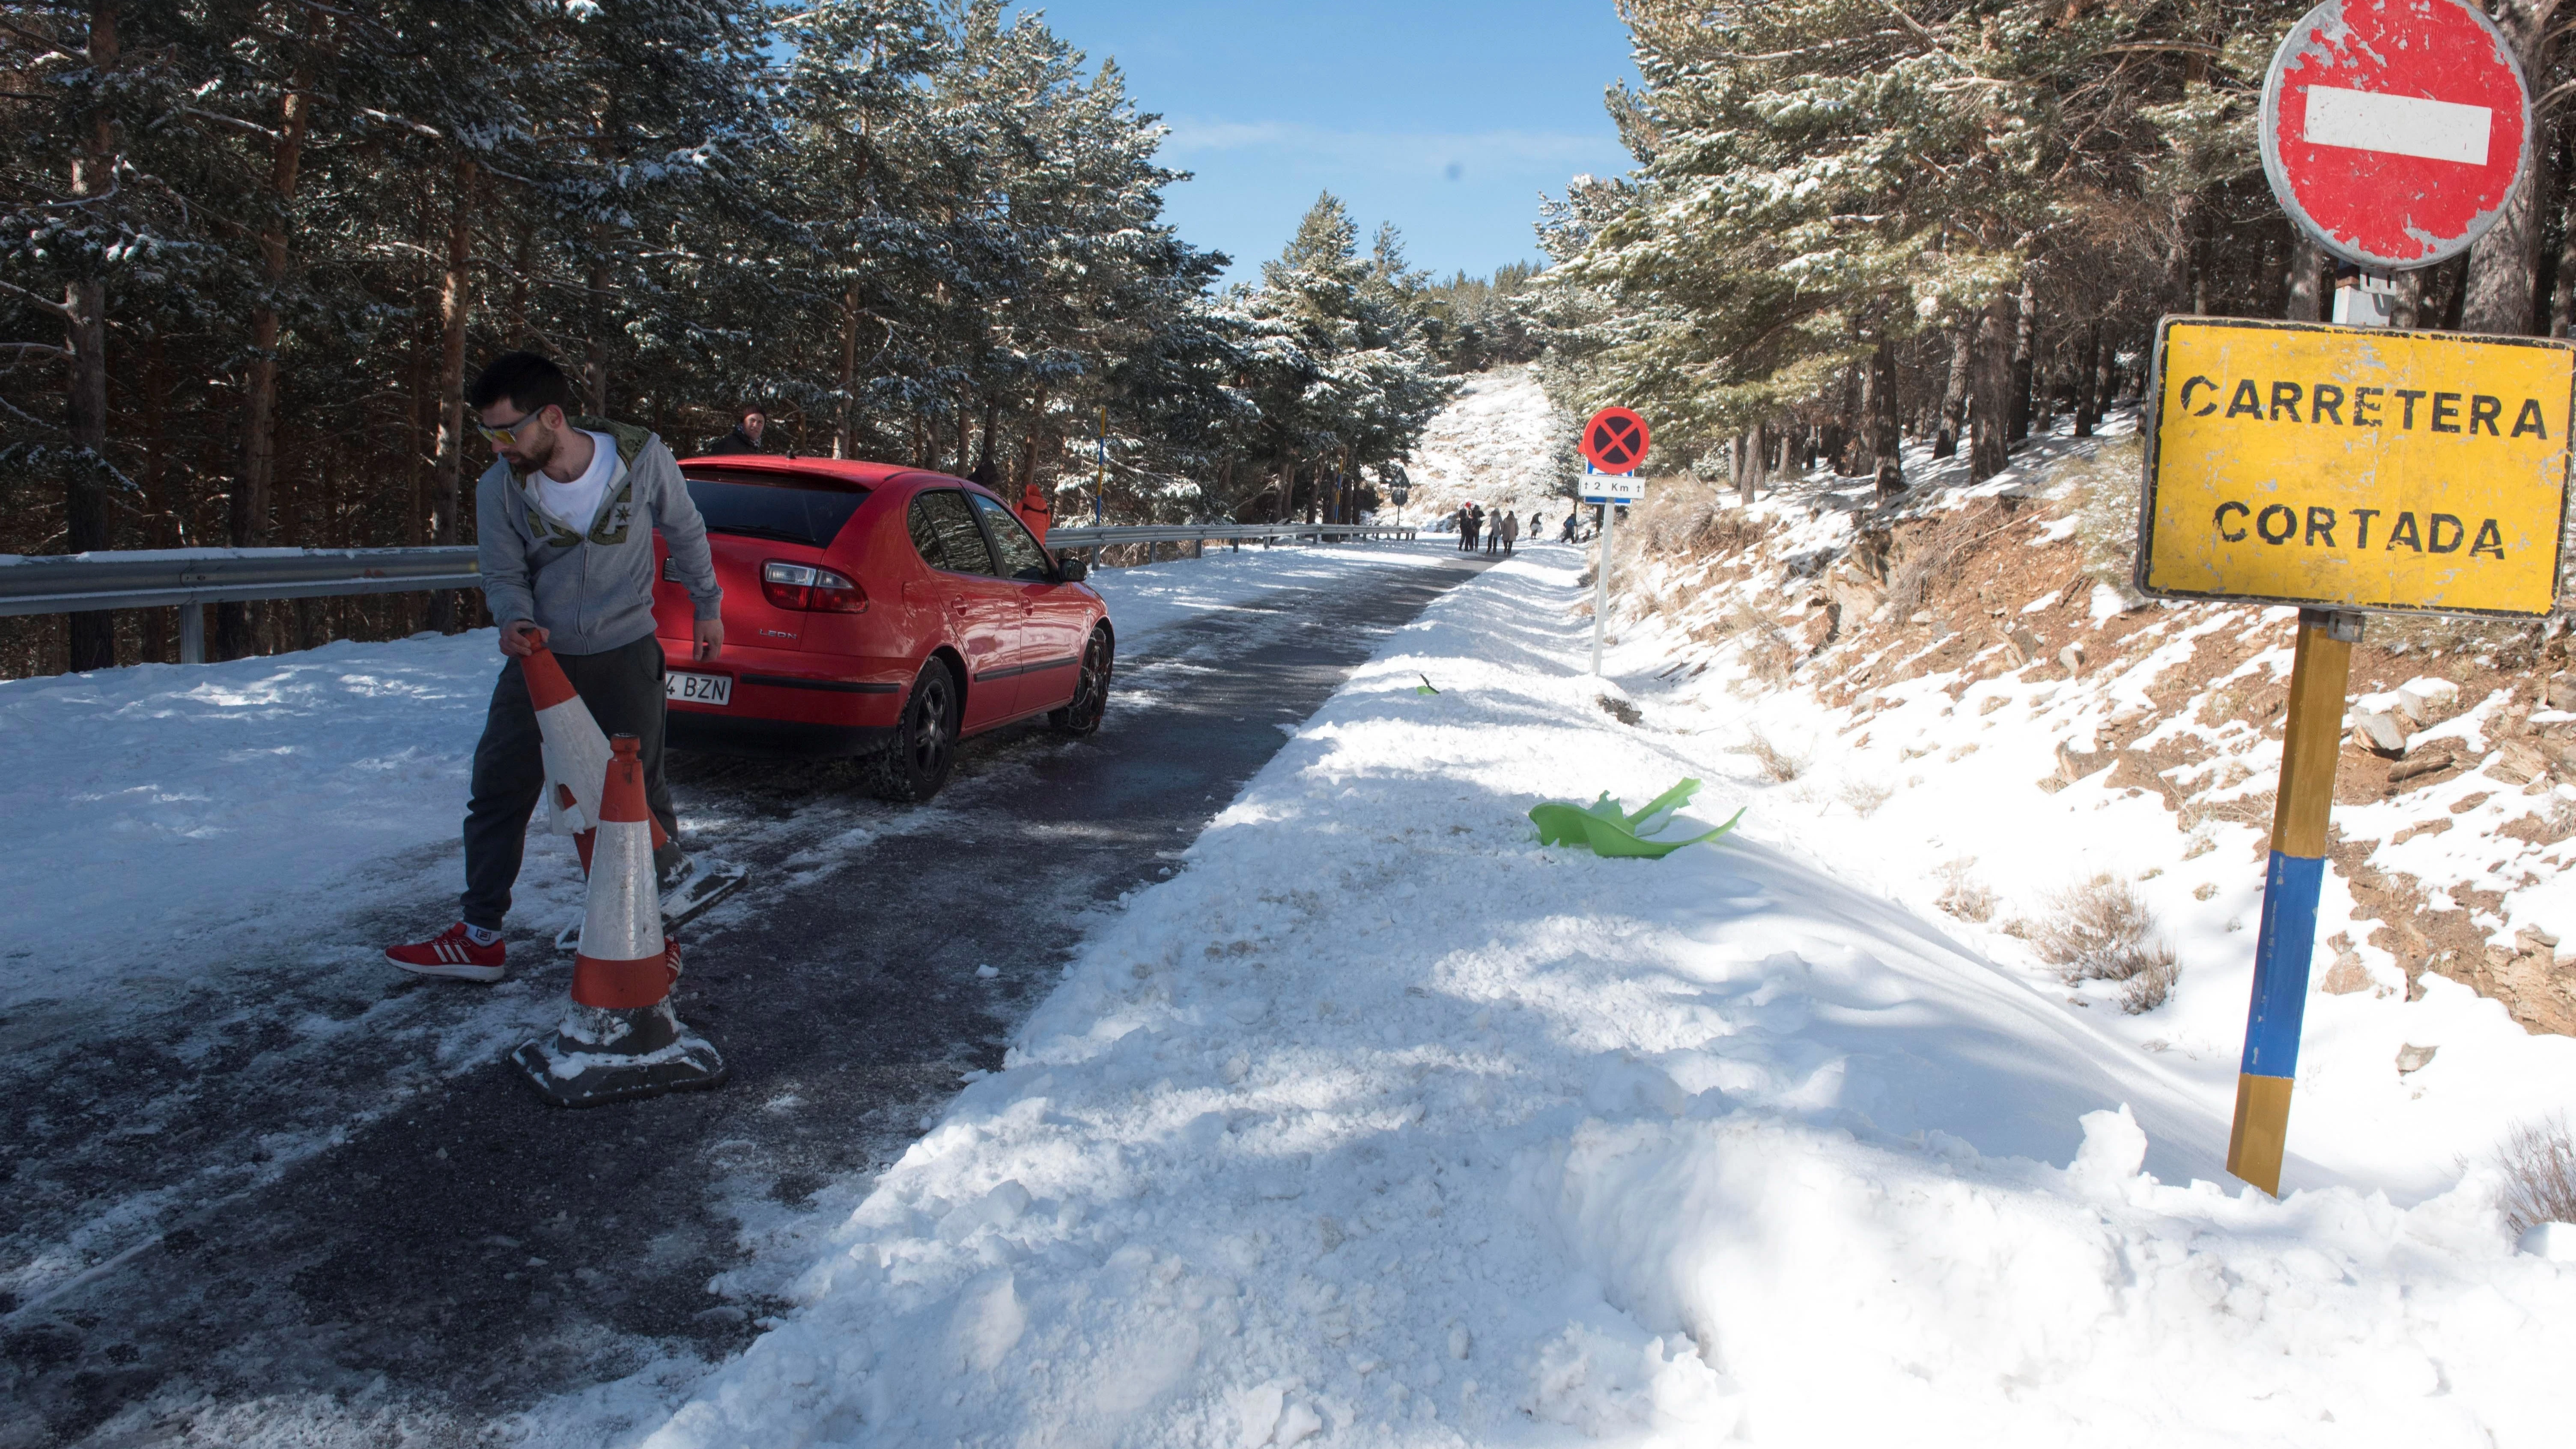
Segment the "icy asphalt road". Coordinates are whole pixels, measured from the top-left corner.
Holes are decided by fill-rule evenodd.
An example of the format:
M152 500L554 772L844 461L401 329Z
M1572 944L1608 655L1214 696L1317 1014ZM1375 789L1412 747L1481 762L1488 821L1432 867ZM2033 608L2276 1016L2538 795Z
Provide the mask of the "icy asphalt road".
M503 1065L505 1048L554 1013L566 969L525 938L514 939L514 982L496 992L337 968L300 973L298 956L350 957L347 940L281 952L281 966L233 988L177 995L166 1014L11 1033L0 1082L12 1109L0 1123L0 1243L13 1255L97 1260L24 1302L0 1304L0 1444L486 1443L535 1429L529 1407L592 1391L599 1431L652 1406L749 1340L813 1234L913 1137L966 1072L997 1066L1009 1030L1050 987L1090 914L1150 880L1382 637L1472 571L1470 561L1432 554L1358 588L1285 590L1163 630L1123 664L1108 728L1075 744L1030 729L968 748L957 779L931 808L906 812L862 799L847 768L676 757L673 783L700 845L756 866L756 887L691 930L681 1010L724 1042L736 1079L725 1091L572 1114L543 1110ZM340 934L391 938L443 908L437 899L372 902ZM101 1199L124 1247L98 1256Z

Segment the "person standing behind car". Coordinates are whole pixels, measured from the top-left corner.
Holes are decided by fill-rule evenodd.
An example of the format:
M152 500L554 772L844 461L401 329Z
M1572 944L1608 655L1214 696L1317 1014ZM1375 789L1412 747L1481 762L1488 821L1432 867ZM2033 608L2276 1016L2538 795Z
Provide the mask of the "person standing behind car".
M1043 544L1051 527L1053 506L1051 494L1038 483L1032 481L1023 487L1019 502L1013 511L1039 542Z
M501 979L506 961L501 929L522 862L527 826L546 785L540 731L520 661L541 647L549 649L603 732L637 737L648 805L667 839L654 856L659 887L665 894L691 875L663 772L665 662L653 615L656 529L669 545L669 568L692 602L693 658L711 661L724 643L721 602L705 526L667 447L648 430L593 418L567 419L572 393L564 373L543 357L516 351L497 359L474 379L465 396L497 458L476 484L480 581L505 658L474 756L463 838L466 880L459 921L434 938L386 950L393 963L414 973L488 983Z
M742 410L740 421L732 431L704 450L707 455L761 454L767 451L763 445L766 423L765 410L757 405L749 405Z

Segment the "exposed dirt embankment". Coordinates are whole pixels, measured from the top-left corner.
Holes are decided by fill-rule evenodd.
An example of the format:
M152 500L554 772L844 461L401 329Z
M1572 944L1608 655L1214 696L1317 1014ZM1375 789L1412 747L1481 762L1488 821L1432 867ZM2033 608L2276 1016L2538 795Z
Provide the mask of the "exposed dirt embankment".
M1622 535L1623 629L1656 622L1678 632L1674 678L1734 649L1758 685L1805 689L1838 714L1855 745L1894 729L1924 736L1904 757L1980 747L1951 716L1973 690L1984 713L2008 701L1981 683L2008 680L2031 713L2087 695L2091 709L2046 711L2055 736L2020 734L2032 780L2051 794L2079 786L2159 802L2176 828L2178 861L2215 849L2217 824L2251 827L2258 859L2268 843L2295 623L2292 610L2150 603L2126 585L2138 455L2129 439L2044 440L2005 478L1968 488L1949 464L1916 467L1917 487L1891 507L1874 505L1860 480L1809 479L1745 508L1690 479L1666 480ZM2326 993L2403 989L2417 999L2430 972L2501 1002L2528 1031L2576 1035L2576 955L2560 954L2558 933L2576 926L2576 891L2566 879L2576 833L2576 675L2563 628L2375 617L2353 658L2352 704L2337 778L2334 868L2352 893L2352 926L2323 940L2316 964ZM1950 704L1923 711L1923 680Z

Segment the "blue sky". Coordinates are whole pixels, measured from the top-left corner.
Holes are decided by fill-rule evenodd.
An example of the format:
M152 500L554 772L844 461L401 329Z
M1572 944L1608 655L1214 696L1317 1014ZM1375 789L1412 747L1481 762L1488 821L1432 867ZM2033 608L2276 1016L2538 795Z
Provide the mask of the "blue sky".
M1259 262L1275 256L1319 191L1330 189L1349 205L1366 238L1381 220L1395 222L1417 267L1482 274L1505 262L1539 257L1531 229L1541 190L1560 194L1573 173L1618 174L1630 164L1600 103L1605 85L1634 77L1625 30L1609 0L1396 0L1370 4L1323 0L1183 4L1162 0L1058 0L1042 7L1051 28L1097 60L1117 60L1141 109L1162 114L1171 131L1164 162L1195 177L1168 192L1169 214L1187 240L1232 256L1230 279L1255 279Z

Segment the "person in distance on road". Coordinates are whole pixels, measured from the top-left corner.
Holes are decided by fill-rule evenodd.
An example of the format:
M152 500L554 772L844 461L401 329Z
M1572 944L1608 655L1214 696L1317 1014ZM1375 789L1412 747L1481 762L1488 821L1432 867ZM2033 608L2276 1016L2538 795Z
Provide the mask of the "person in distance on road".
M1502 556L1507 558L1512 556L1515 544L1520 532L1520 526L1516 511L1507 511L1503 516L1499 530Z
M567 418L573 395L564 373L543 357L516 351L497 359L477 376L465 395L497 457L476 484L481 583L505 659L473 759L469 804L463 827L466 882L460 921L429 940L387 949L394 964L419 974L483 982L500 980L506 961L501 929L522 860L526 830L545 783L540 730L519 660L548 647L603 732L638 737L648 805L670 842L655 857L664 893L686 882L693 867L678 845L677 824L664 778L665 662L653 615L656 529L668 541L670 569L692 600L694 658L712 660L722 646L721 598L704 524L664 443L647 430L593 418Z
M740 420L734 429L705 450L707 455L761 454L766 451L763 442L767 420L764 408L754 404L742 408Z
M1579 528L1579 513L1571 509L1564 519L1559 542L1571 543L1576 542Z

